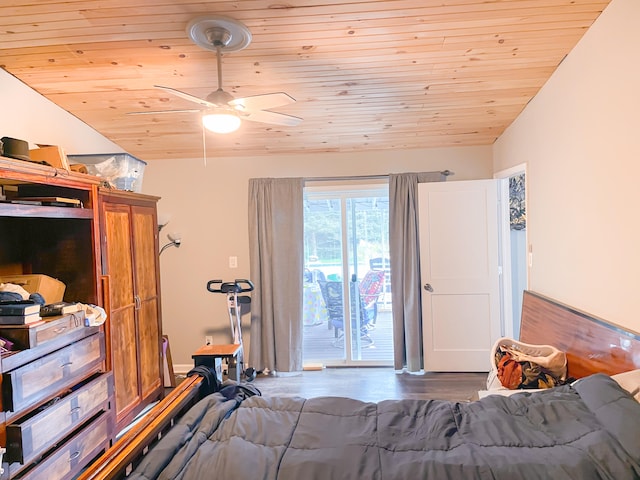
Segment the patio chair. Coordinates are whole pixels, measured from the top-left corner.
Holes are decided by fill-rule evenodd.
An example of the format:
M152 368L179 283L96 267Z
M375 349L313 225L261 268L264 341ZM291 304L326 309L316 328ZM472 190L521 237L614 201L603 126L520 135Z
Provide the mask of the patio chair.
M340 348L343 344L344 338L344 314L343 291L342 282L332 281L318 282L321 289L327 310L330 325L333 326L335 338L333 345ZM360 339L363 347L369 347L373 345L374 341L369 335L367 326L371 319L373 314L371 309L367 309L359 290L356 287L358 282L350 282L352 296L351 308L352 316L356 309L356 300L353 296L355 292L358 303L358 308L360 316L359 321L359 329Z
M385 275L384 284L382 294L383 300L385 305L390 302L391 294L391 281L390 262L390 258L376 257L369 260L370 269L377 271L384 271Z
M378 302L384 291L385 280L386 274L384 270L370 270L365 275L359 285L360 294L365 306L366 311L371 312L371 317L366 325L371 326L376 324L378 309Z
M321 281L326 281L325 274L321 270L317 269L313 269L305 268L303 273L305 283L309 283Z

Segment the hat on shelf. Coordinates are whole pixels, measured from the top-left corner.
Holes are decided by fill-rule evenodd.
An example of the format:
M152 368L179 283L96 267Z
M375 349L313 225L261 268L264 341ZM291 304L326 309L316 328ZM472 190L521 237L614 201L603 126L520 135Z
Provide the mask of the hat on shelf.
M22 140L9 137L2 137L1 139L3 146L3 155L6 157L29 161L31 160L29 152L29 146L27 141Z

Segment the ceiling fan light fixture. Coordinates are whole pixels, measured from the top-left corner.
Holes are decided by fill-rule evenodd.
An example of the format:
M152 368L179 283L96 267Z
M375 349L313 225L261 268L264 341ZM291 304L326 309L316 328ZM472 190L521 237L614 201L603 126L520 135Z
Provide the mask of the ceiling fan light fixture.
M205 128L215 133L223 134L235 132L241 126L241 120L238 116L231 113L210 113L202 115L202 121Z
M215 50L217 66L217 89L203 98L169 87L158 85L154 86L176 96L199 105L199 109L192 109L132 112L136 114L146 114L202 112L203 127L215 133L226 134L236 131L240 126L243 120L274 125L295 126L302 121L302 118L271 111L271 108L290 104L295 102L294 98L283 92L267 93L237 98L222 89L222 52L237 51L247 47L251 40L251 33L245 25L235 20L225 17L213 16L195 17L187 26L187 35L196 45L209 50Z

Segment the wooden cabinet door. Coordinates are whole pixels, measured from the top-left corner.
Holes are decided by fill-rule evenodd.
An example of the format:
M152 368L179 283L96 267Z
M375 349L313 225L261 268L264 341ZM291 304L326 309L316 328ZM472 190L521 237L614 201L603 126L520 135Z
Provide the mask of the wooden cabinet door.
M110 203L104 203L102 212L104 233L103 268L105 274L109 276L110 308L108 323L111 349L111 365L113 372L116 397L116 415L118 421L136 407L139 402L139 390L135 311L134 273L132 252L130 206Z
M161 359L160 346L161 342L158 305L159 301L157 267L158 256L157 247L157 223L155 213L155 208L134 206L132 210L133 242L135 291L137 298L137 322L140 392L143 399L155 394L161 386Z
M109 321L111 365L113 371L116 397L116 414L118 429L126 425L145 405L162 395L163 388L162 379L161 336L158 245L158 233L155 198L127 193L108 192L101 197L103 238L103 273L109 276L110 317Z

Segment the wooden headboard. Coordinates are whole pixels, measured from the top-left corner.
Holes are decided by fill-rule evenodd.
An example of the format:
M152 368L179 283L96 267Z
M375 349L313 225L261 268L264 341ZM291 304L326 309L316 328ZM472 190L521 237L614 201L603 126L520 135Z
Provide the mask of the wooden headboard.
M548 344L564 351L567 356L569 377L579 378L599 372L611 375L640 368L640 334L633 332L531 291L524 291L523 298L520 341L531 344Z

